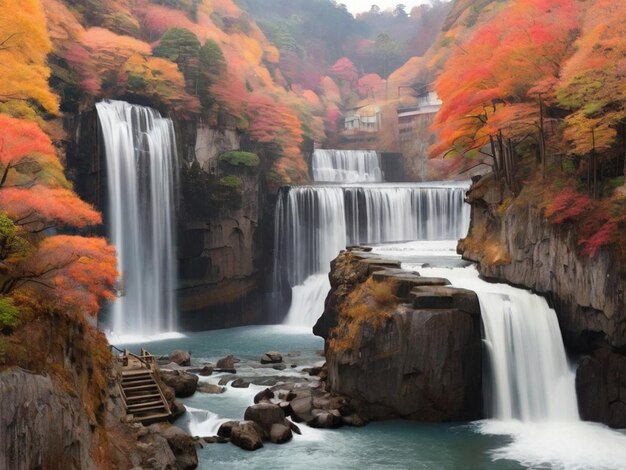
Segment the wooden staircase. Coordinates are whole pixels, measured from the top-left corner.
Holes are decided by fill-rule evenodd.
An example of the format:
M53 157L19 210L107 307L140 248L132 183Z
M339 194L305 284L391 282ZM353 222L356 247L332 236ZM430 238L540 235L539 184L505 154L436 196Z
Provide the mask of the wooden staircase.
M140 357L126 351L118 357L118 363L121 363L121 372L118 376L122 397L124 401L127 413L131 420L145 424L169 419L172 413L160 387L154 376L155 370L155 364L152 356L143 349Z

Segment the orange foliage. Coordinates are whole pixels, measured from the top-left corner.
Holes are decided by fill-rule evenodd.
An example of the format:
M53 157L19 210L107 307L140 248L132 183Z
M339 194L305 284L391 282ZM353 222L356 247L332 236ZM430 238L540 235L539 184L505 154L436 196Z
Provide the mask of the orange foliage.
M79 228L101 223L101 216L92 206L79 199L76 194L67 189L45 187L37 185L29 189L19 188L3 188L0 192L0 209L4 212L19 225L28 226L30 230L37 226L36 231L50 223L75 226Z
M23 264L15 275L18 279L15 288L36 295L44 303L95 315L98 311L101 300L113 299L112 289L118 274L116 270L115 251L104 238L58 235L45 238L39 245L35 253Z

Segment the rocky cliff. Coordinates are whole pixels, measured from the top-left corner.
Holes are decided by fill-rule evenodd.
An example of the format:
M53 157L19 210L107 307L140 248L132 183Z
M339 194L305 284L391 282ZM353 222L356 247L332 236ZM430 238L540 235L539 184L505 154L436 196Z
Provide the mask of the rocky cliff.
M432 422L479 419L482 415L482 371L480 309L476 295L470 291L448 287L449 282L444 279L423 277L400 269L397 261L382 259L359 250L342 252L333 262L330 275L331 291L327 298L324 313L314 328L314 333L325 338L325 351L328 369L328 384L334 393L350 397L362 415L370 419L386 419L396 417Z
M85 469L140 468L159 470L196 467L197 459L191 436L183 437L192 447L184 456L175 455L176 444L168 437L173 431L170 424L162 424L157 429L127 422L125 410L112 369L112 359L105 337L93 326L81 319L50 313L26 322L8 336L3 336L3 353L0 358L0 469ZM181 457L192 464L180 466Z
M476 181L468 193L467 200L472 206L472 221L468 236L458 244L464 258L477 262L482 276L530 289L547 297L557 313L565 344L571 352L592 356L582 361L577 380L580 410L583 417L607 423L617 427L626 427L626 372L626 356L622 355L626 350L626 311L624 301L626 286L626 271L609 249L602 249L593 257L581 256L575 233L566 224L555 225L545 218L536 200L523 190L517 197L507 193L489 176Z

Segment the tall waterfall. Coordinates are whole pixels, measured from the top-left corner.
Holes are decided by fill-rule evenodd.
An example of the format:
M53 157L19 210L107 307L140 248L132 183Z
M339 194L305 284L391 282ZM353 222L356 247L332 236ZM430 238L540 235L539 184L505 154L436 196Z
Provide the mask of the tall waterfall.
M175 136L171 120L162 117L156 110L119 101L104 101L96 105L101 125L106 155L109 205L109 227L111 240L117 249L118 259L118 269L121 274L121 296L113 303L112 329L115 334L149 335L174 330L176 320L175 289L176 265L174 249L174 187L177 174Z
M375 151L363 150L331 150L319 149L314 151L312 159L312 164L313 180L323 182L340 182L345 183L368 182L382 182L382 173L379 154Z
M323 303L329 288L327 276L330 268L330 263L346 245L364 243L375 243L406 240L427 240L458 239L466 234L469 224L469 206L463 202L468 183L447 183L393 184L381 184L362 186L309 186L282 188L279 194L275 220L275 286L285 282L293 288L291 307L287 317L287 323L311 326L323 310Z

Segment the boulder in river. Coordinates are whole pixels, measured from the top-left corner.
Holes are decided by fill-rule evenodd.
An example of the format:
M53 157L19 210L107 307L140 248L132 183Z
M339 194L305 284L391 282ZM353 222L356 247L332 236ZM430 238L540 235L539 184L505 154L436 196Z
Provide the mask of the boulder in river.
M220 394L225 392L226 388L218 385L207 382L199 382L197 387L197 391L200 392L210 394Z
M188 397L194 394L197 388L198 380L198 376L183 371L175 370L160 369L159 371L161 379L165 384L174 389L175 397L182 398Z
M263 447L262 437L263 435L263 431L258 424L252 421L243 421L232 427L230 439L232 443L245 450L249 450L251 451Z
M241 378L236 378L238 379L233 380L231 384L231 387L236 388L249 388L250 384L251 383Z
M285 415L283 410L277 405L269 403L262 403L250 406L245 410L244 419L257 423L263 431L263 436L265 439L269 439L272 426L277 423L284 424L285 420Z
M233 428L239 425L239 421L229 421L222 423L219 428L217 434L219 437L230 438L232 431Z
M216 369L223 369L232 370L235 368L234 364L235 364L233 355L229 355L225 357L218 360L216 364Z
M169 355L169 360L181 366L190 366L191 362L191 357L189 352L181 350L173 350Z
M261 364L276 364L281 363L283 362L283 358L281 353L275 351L272 351L264 353L260 360Z
M257 404L264 401L268 401L274 398L275 396L274 392L268 388L266 388L266 389L258 393L254 398L254 403Z
M290 441L293 437L292 429L284 424L280 423L276 423L271 426L270 433L270 440L272 443L281 444Z

